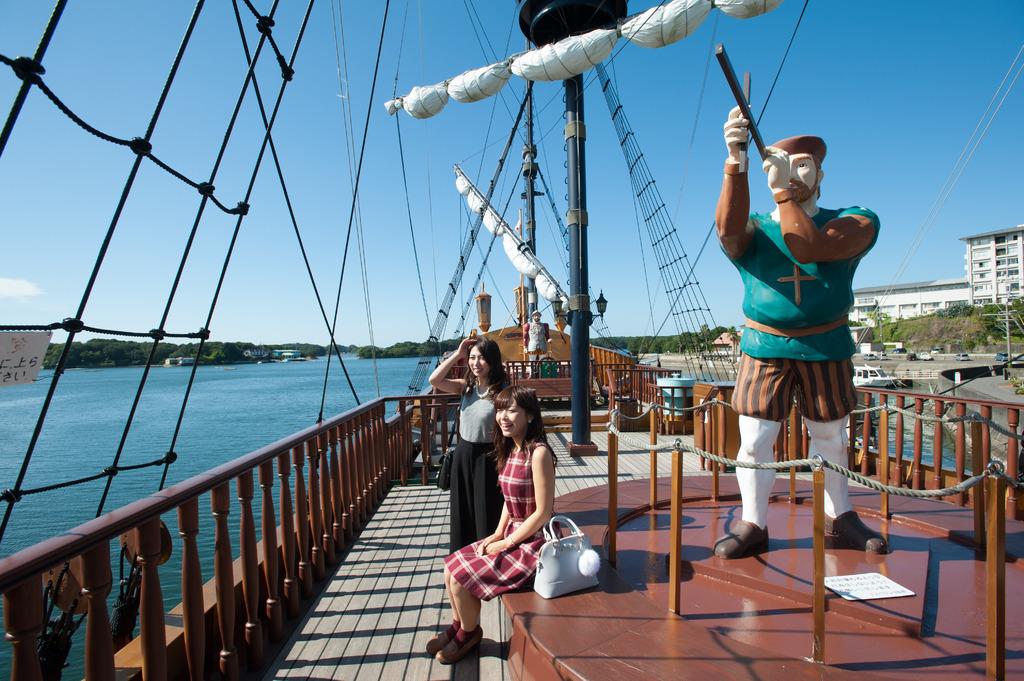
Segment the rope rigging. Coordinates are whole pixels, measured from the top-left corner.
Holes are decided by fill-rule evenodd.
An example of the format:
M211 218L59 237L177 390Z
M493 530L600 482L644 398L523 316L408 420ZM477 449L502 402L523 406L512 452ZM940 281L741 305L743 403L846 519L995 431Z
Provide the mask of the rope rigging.
M458 293L467 262L470 256L482 223L482 214L476 215L466 237L456 268L445 292L444 298L432 325L428 341L435 343L441 339L446 328L451 307ZM499 158L498 163L485 195L486 202L490 202L501 174L524 113L528 98L524 96L514 123L506 140L505 146ZM408 387L410 394L421 390L430 366L437 357L421 357L418 363ZM532 88L532 84L527 85L527 96Z
M370 92L361 142L360 151L356 169L354 185L344 249L341 265L331 332L332 338L337 328L337 322L342 288L346 269L348 253L353 224L358 203L358 194L360 183L371 114L372 103L376 88L390 5L390 0L386 0L382 21ZM318 422L322 421L330 370L330 354L325 370ZM340 363L344 371L344 362ZM356 397L357 405L360 400Z
M716 380L722 379L726 373L718 367L718 358L714 356L711 331L717 326L678 233L668 214L654 178L639 146L636 135L629 123L616 89L603 65L598 64L596 70L627 166L633 191L657 261L661 281L670 304L669 312L681 341L685 337L691 341L685 347L691 372L700 377L707 368Z

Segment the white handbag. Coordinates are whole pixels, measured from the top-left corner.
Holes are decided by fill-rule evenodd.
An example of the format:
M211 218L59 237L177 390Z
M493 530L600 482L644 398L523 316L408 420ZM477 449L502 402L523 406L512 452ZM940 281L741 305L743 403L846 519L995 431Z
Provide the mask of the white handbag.
M590 541L569 517L561 515L553 516L543 530L545 542L541 549L534 584L534 591L544 598L549 599L598 585L597 573L600 563L600 558L591 548ZM560 537L555 527L556 523L572 530L570 536Z

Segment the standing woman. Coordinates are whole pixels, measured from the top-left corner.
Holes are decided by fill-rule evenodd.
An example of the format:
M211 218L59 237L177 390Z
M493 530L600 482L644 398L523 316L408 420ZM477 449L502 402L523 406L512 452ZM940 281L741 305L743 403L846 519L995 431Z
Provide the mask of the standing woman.
M451 467L450 508L450 551L454 552L487 536L497 524L503 505L503 501L493 460L495 413L493 397L508 384L499 346L491 339L468 338L462 341L457 351L438 366L429 379L430 384L440 392L461 394L459 421L459 441L454 452ZM448 374L461 359L467 359L468 370L464 379L448 379Z
M539 403L534 392L520 386L513 386L502 391L495 399L498 426L500 430L495 437L495 465L502 471L499 477L505 500L501 516L493 533L479 541L454 552L445 559L444 578L453 613L452 625L427 644L427 652L445 664L451 664L462 658L483 639L479 619L481 602L527 584L536 572L540 551L545 542L542 529L552 516L555 484L555 458L546 441Z

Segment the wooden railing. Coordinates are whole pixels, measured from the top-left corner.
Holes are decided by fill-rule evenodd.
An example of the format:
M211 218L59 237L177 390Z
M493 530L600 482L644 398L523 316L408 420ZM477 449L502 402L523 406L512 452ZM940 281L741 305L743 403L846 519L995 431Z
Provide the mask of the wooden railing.
M266 663L265 643L282 639L285 619L298 618L317 581L324 579L396 481L408 483L414 452L412 421L415 413L420 419L424 469L429 466L430 438L437 419L457 396L422 395L380 398L290 436L0 560L0 591L3 595L6 638L11 644L11 679L34 681L43 678L35 642L42 628L44 575L62 573L63 587L87 605L84 667L86 680L113 680L117 669L141 669L145 681L173 678L203 679L215 668L226 680L238 679L242 669L258 670ZM112 635L108 598L112 588L111 542L121 536L141 567L139 638L117 653ZM181 552L181 603L170 618L165 611L158 565L163 555L161 514L176 512ZM203 568L198 547L200 498L208 493L214 522L213 599L204 594ZM236 561L229 524L233 491L237 498L239 553ZM253 504L256 495L254 473L258 473L261 539L258 543ZM386 406L397 402L397 412L388 416ZM207 649L207 641L215 642L216 651ZM245 632L236 642L236 630Z

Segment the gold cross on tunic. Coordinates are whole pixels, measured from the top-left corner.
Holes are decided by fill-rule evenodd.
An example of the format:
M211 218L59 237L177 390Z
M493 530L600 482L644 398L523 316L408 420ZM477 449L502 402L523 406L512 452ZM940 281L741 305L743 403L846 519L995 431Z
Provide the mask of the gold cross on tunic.
M793 266L793 275L788 277L781 277L776 280L779 282L792 282L794 285L794 299L797 306L801 305L801 282L816 280L816 277L808 275L806 276L801 276L801 271L795 263Z

